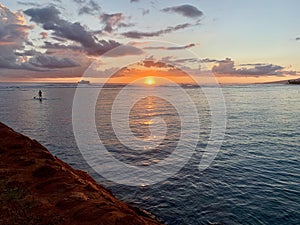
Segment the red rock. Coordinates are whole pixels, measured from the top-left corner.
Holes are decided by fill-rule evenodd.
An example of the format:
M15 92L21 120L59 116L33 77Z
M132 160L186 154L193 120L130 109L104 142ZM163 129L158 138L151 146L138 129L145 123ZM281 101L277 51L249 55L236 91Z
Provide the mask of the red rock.
M0 224L46 224L69 225L130 225L158 225L160 223L146 216L146 214L115 198L110 191L95 182L86 172L73 169L67 164L57 158L52 156L49 151L36 141L15 132L4 124L0 123L0 220Z

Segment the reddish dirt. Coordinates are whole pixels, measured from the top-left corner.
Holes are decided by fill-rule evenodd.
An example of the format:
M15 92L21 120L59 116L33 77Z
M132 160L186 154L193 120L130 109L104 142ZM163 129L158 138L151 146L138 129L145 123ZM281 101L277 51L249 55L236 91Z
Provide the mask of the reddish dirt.
M48 150L36 141L29 138L14 131L0 122L0 224L42 224L55 225L53 224L75 225L79 224L86 225L157 225L161 223L147 217L145 213L115 198L111 192L98 184L86 173L82 171L73 169L67 164L50 154Z

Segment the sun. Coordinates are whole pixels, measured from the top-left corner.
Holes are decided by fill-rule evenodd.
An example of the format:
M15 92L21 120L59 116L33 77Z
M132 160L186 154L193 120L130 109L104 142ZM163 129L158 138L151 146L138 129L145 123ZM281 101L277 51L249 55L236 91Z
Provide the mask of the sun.
M147 77L146 76L144 84L145 83L146 85L150 85L150 86L155 84L155 81L153 77Z

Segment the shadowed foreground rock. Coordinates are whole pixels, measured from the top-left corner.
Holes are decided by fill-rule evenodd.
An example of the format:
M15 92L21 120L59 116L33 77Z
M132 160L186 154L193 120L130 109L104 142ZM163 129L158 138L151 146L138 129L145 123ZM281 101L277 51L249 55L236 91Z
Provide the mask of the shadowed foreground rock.
M116 199L110 191L97 184L87 173L79 170L75 170L65 163L50 154L48 150L41 145L36 141L15 132L10 128L0 123L0 217L0 224L47 224L51 225L58 224L74 225L79 224L94 225L92 224L103 225L137 225L148 224L155 225L160 224L127 204Z

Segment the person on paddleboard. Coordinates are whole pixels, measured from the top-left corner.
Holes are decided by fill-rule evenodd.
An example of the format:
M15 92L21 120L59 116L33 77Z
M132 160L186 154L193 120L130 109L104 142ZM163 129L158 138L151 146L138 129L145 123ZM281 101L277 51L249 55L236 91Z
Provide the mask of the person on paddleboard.
M42 98L42 92L43 91L39 90L38 94L40 101Z

